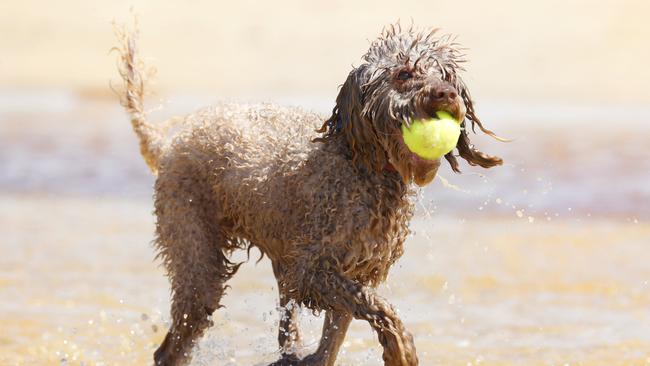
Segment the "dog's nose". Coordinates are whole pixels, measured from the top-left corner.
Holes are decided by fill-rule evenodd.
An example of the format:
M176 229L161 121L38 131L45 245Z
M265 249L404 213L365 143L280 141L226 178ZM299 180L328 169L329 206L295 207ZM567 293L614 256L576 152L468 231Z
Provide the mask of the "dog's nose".
M442 85L433 91L433 99L437 102L446 102L450 103L454 101L458 95L456 91L452 86L448 85Z

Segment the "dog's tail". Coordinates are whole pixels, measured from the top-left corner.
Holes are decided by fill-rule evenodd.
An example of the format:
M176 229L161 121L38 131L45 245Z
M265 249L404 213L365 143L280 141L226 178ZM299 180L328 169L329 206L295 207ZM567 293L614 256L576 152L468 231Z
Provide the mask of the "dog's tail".
M140 151L146 163L153 174L157 174L160 159L164 151L164 133L155 126L148 122L144 108L144 98L146 79L153 73L152 69L146 69L143 62L137 56L137 45L138 31L136 23L131 31L124 26L113 25L119 44L114 49L119 53L118 70L124 83L122 89L119 93L121 103L130 116L133 129L139 139Z

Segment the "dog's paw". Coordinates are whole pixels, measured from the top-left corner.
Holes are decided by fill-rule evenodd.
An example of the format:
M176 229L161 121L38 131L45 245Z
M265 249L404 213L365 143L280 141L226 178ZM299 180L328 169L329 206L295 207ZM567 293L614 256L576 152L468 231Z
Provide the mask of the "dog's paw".
M325 360L320 356L316 354L312 354L302 359L298 365L303 366L321 366L325 364Z
M295 366L302 365L300 358L294 354L282 354L281 358L278 360L270 364L269 366Z

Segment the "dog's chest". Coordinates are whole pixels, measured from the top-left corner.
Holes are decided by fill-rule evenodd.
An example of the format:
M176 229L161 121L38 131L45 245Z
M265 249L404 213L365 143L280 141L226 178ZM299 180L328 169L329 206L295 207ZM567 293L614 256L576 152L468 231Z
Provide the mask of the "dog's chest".
M404 252L404 243L409 233L408 225L412 216L413 206L409 198L390 190L372 189L366 191L368 195L365 202L358 202L357 211L347 223L342 232L347 238L339 238L345 243L338 254L342 272L362 282L377 285L385 279L391 266Z

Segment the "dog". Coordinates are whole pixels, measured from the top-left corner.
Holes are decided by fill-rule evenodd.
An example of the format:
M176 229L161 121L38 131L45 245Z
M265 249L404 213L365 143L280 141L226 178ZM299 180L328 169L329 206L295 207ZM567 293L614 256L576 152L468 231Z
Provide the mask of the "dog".
M469 90L460 76L464 60L460 48L450 36L438 36L436 30L426 32L397 25L388 26L371 45L359 66L352 69L339 92L330 118L297 108L266 104L222 103L185 116L175 137L167 139L162 128L149 122L143 107L146 70L137 56L136 33L120 32L120 73L125 85L120 99L130 116L145 162L157 177L155 182L156 248L169 276L172 293L170 330L154 355L155 365L184 365L190 362L192 345L212 323L211 316L219 306L228 282L240 266L229 259L234 250L256 247L271 260L278 287L282 315L279 326L280 359L271 365L333 365L352 318L367 321L379 337L385 365L402 366L419 364L413 339L391 305L374 290L387 277L390 268L403 253L418 187L433 181L442 160L424 160L406 148L400 127L415 120L433 118L438 110L448 112L461 123L461 133L455 150L443 156L455 172L459 172L458 155L472 165L488 168L503 164L500 158L480 152L470 143L468 125L498 139L478 119ZM315 352L303 357L297 314L298 306L326 313L320 344Z

